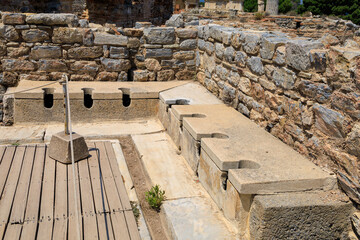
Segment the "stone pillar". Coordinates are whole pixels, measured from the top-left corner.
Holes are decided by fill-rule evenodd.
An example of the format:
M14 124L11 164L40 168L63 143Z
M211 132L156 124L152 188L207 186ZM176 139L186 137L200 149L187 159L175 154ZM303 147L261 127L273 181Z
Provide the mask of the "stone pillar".
M258 12L264 12L265 8L265 5L264 0L258 0Z
M189 5L188 1L185 0L185 10L187 11L189 7Z
M266 12L271 15L278 15L279 0L267 0L266 8Z

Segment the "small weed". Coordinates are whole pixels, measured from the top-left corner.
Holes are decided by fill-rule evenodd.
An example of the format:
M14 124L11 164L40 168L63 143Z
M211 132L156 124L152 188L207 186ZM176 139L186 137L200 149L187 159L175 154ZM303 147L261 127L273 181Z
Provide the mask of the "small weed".
M161 189L159 185L154 185L145 195L146 197L146 201L149 203L150 207L154 209L159 212L163 201L166 199L165 195L165 191Z
M260 20L264 18L265 17L265 13L263 12L256 12L254 15L254 16L256 20Z
M19 146L21 144L19 142L15 142L10 145L14 146Z
M136 221L137 225L139 220L140 215L140 211L138 207L138 204L136 202L132 201L130 201L130 202L134 216L135 216Z

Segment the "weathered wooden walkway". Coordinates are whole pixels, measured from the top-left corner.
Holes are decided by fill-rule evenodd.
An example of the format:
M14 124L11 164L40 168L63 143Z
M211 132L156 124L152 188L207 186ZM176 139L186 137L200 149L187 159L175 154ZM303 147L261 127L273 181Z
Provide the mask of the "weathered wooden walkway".
M48 157L46 144L38 145L16 146L0 146L0 239L77 239L77 232L72 175L72 165L66 165L59 163ZM87 144L91 149L89 158L76 163L76 170L80 180L76 185L80 194L78 206L81 214L81 234L83 239L140 239L136 223L112 146L110 142L91 142Z

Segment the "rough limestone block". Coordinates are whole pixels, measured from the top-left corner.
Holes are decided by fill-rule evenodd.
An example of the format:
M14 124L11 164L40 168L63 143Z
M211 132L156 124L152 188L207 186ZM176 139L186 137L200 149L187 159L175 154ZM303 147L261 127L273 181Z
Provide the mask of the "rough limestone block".
M52 136L50 143L49 150L49 156L54 159L62 163L67 164L68 164L72 163L71 156L71 154L70 135L65 134L65 132L61 132ZM74 156L74 160L75 162L88 157L89 155L88 147L87 146L84 137L79 135L80 134L73 133L72 137L73 137Z
M29 24L50 25L67 25L73 27L77 27L78 23L78 18L76 15L72 14L67 14L63 13L59 14L49 13L50 14L43 13L38 14L28 15L26 18L26 22Z
M95 45L107 45L118 46L122 46L126 47L128 43L128 37L126 36L118 35L114 35L103 33L95 33L95 37L94 42Z
M174 44L176 39L175 34L175 29L171 27L165 27L167 28L160 27L156 27L154 28L150 28L144 29L144 35L148 44Z
M2 20L4 24L11 25L18 25L25 24L25 20L26 16L25 14L15 13L2 13Z
M201 155L199 159L198 175L203 187L205 188L210 195L214 201L219 207L219 208L223 210L225 197L227 180L227 171L221 171L214 163L206 153L202 148ZM188 131L184 130L184 136L186 132Z
M239 194L231 182L227 180L227 171L221 171L212 161L206 153L202 151L200 158L198 171L199 179L202 185L207 191L217 205L223 212L226 218L231 221L236 222L238 227L239 231L243 237L248 234L248 227L247 222L249 215L251 204L253 200L254 195L248 194Z
M183 133L181 136L181 153L182 155L186 160L195 174L198 170L199 161L200 157L200 141L194 139L189 132L185 129L183 129Z
M168 105L163 102L164 101L159 101L159 108L158 117L160 121L166 130L167 128L168 130L170 123L170 118L168 112Z
M286 43L286 53L285 57L286 59L286 63L290 66L296 69L301 71L305 71L309 70L311 66L310 57L310 50L313 49L319 49L323 48L323 44L320 42L316 41L304 40L301 39L297 40L293 40Z
M2 25L4 26L0 26L0 37L5 38L7 40L11 41L15 41L19 40L19 36L20 37L18 33L14 27L10 25Z
M182 149L183 148L182 139L182 135L183 133L181 125L182 125L182 121L177 118L174 114L173 110L170 107L169 111L168 116L169 114L169 120L170 122L168 132L174 143L177 147L178 149Z
M305 192L303 193L291 193L272 195L259 195L255 196L254 201L251 207L250 212L249 224L250 228L250 239L343 239L350 226L350 216L353 208L351 202L340 192Z

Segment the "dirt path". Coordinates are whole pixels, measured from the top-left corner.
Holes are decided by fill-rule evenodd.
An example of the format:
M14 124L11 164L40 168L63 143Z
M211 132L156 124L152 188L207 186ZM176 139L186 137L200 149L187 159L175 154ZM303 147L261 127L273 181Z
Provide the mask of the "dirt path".
M130 136L119 137L120 144L122 148L125 159L136 191L144 217L149 229L151 236L153 240L164 240L169 239L166 233L164 225L161 219L160 214L151 208L150 207L145 199L145 192L149 190L152 186L151 182L145 171L139 155L135 147L135 144Z

